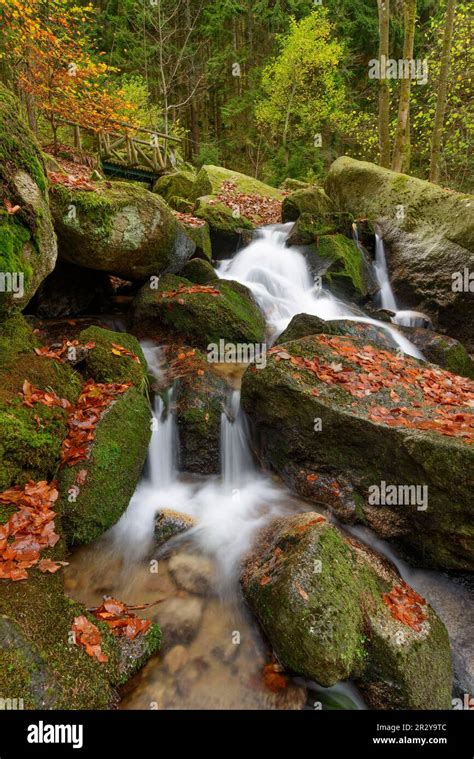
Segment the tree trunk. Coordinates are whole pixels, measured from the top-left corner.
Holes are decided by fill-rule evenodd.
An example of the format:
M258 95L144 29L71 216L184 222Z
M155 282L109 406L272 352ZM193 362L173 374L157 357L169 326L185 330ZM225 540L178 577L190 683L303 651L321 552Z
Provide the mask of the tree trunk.
M390 164L390 136L389 125L390 103L390 91L389 82L386 76L386 62L389 56L389 32L390 10L390 0L378 0L379 24L379 59L380 63L379 110L379 117L378 121L379 137L380 165L387 168Z
M401 173L403 164L407 159L406 151L409 144L409 113L410 109L411 73L409 70L409 63L413 58L413 54L416 14L416 0L404 0L404 18L405 24L403 57L406 67L405 76L401 79L397 125L393 155L392 160L392 169Z
M455 10L457 0L447 0L447 4L445 22L445 28L440 65L440 70L438 84L438 92L431 147L430 166L430 174L429 178L431 182L439 183L441 148L442 138L447 98L447 86L449 73L454 21Z

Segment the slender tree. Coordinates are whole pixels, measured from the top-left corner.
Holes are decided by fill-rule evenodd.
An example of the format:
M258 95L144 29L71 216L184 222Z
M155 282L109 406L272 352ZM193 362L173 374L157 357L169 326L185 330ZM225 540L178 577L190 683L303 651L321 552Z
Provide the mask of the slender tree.
M441 147L447 99L447 88L450 64L455 12L457 0L447 0L444 35L440 65L440 70L438 84L438 91L431 146L430 167L430 182L439 182Z
M409 160L409 151L410 141L409 136L410 124L409 120L410 106L411 80L410 63L413 59L416 13L416 0L404 0L404 42L403 57L405 65L405 72L400 84L399 106L395 139L392 161L392 170L399 172L408 168Z
M380 70L378 130L379 134L380 165L386 167L390 166L390 88L388 79L386 77L386 62L389 56L389 34L390 12L390 0L378 0L379 28L379 52Z

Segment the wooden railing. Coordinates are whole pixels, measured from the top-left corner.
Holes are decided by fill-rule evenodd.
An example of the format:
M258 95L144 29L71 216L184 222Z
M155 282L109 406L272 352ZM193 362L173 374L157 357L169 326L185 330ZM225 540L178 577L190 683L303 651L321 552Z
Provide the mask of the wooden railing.
M130 169L143 169L158 174L165 172L175 167L176 161L173 146L181 143L180 139L170 135L143 127L135 127L125 122L117 122L118 126L123 128L123 132L113 131L96 132L67 121L63 121L74 128L74 143L76 148L82 151L82 131L94 134L98 139L98 149L100 160ZM143 139L146 134L147 139Z

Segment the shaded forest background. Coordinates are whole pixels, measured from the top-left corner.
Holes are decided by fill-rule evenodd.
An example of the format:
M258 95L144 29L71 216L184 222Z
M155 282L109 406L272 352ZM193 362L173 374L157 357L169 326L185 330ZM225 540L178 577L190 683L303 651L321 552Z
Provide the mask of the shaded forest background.
M323 176L331 162L341 154L381 163L379 111L380 81L369 78L370 61L380 56L380 10L389 0L323 0L323 5L311 0L98 0L93 4L60 2L66 14L71 14L90 57L107 66L103 88L132 105L130 112L140 124L185 138L177 160L199 166L208 163L224 165L278 185L288 176L312 182ZM413 6L416 12L413 58L428 61L427 84L411 83L407 144L403 148L402 170L423 178L430 178L430 155L438 94L446 19L446 3L438 0L390 0L389 56L397 60L403 58L407 31L407 6ZM459 0L455 6L439 167L439 183L455 189L468 190L472 173L470 136L472 129L472 24L467 3ZM1 78L14 89L21 90L30 119L47 143L51 137L48 119L42 116L38 92L24 86L27 56L16 41L17 61L8 53L2 58ZM400 89L400 80L390 80L388 128L391 145L396 142ZM8 15L17 6L21 25L22 2L0 0L0 10ZM3 50L10 50L12 16L3 25ZM47 28L49 3L40 3ZM59 139L69 141L69 131L59 129Z

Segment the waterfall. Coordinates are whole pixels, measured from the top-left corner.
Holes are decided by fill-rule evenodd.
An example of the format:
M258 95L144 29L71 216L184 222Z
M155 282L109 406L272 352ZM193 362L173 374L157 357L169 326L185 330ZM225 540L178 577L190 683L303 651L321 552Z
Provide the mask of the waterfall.
M151 486L156 489L169 486L175 481L177 473L178 449L178 434L175 416L172 412L173 389L167 389L164 401L158 394L155 399L152 426L152 433L148 456L148 462Z
M249 476L255 471L250 450L247 423L245 416L240 406L240 391L234 389L230 395L228 407L221 415L221 437L220 441L221 455L221 465L222 479L226 490L240 487L247 481Z
M400 326L413 327L432 327L431 320L424 314L420 312L411 310L398 310L397 303L390 282L383 240L382 236L377 232L375 233L376 247L374 270L375 275L380 288L380 300L382 308L396 313L392 318L392 322Z
M376 278L380 288L380 294L381 308L397 312L397 303L391 286L386 259L383 240L380 234L376 232L375 235L376 244L375 253L375 262L374 269Z
M260 306L266 318L270 333L270 343L274 341L286 328L294 316L301 313L315 315L327 321L346 319L373 324L389 333L403 352L416 358L423 358L421 352L400 332L386 323L361 315L357 308L337 298L326 288L316 286L303 253L296 247L286 247L285 242L292 224L267 226L259 230L258 236L232 259L221 262L218 273L221 278L239 281L250 289Z

